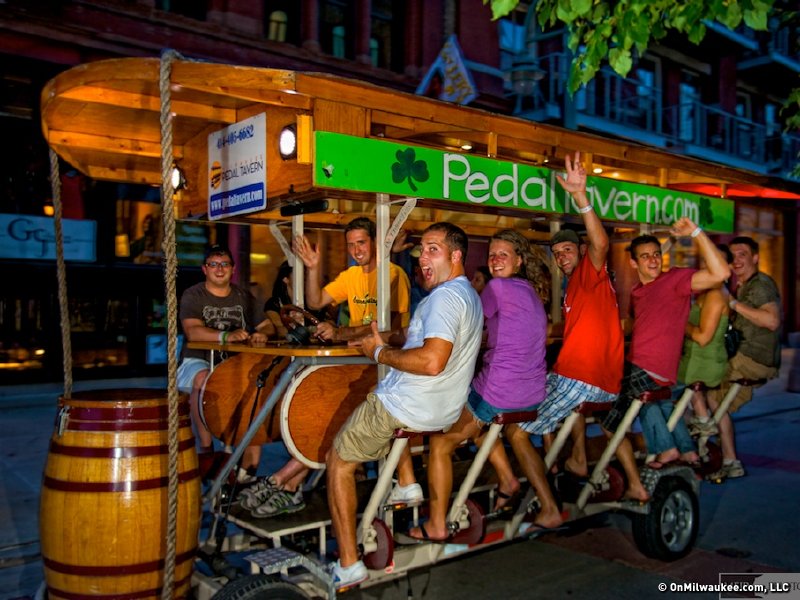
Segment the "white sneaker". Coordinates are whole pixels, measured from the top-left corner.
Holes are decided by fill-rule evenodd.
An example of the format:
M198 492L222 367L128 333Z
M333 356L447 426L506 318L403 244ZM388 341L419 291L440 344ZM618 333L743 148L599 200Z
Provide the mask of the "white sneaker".
M360 560L346 568L342 567L338 559L333 566L332 573L334 578L334 582L337 592L340 592L355 586L367 580L369 576L368 570L362 561Z
M298 488L296 492L291 492L284 490L273 491L262 504L257 506L251 510L251 515L257 518L271 517L276 515L293 513L304 509L306 505L303 497L302 490Z
M264 503L269 496L280 488L274 478L270 476L261 479L255 484L240 491L238 495L240 506L248 510L251 510Z
M388 503L410 503L419 502L424 499L424 494L421 486L417 483L413 483L406 486L400 486L399 484L395 484L388 498Z

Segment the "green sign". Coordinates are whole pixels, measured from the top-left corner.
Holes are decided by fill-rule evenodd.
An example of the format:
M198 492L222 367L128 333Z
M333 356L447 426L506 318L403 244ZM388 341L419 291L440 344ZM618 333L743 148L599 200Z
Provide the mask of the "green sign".
M576 206L555 180L555 171L546 168L497 160L461 153L449 152L379 140L318 131L315 135L314 185L318 187L416 197L497 208L513 209L560 214L577 214ZM680 191L598 177L588 177L587 193L596 212L603 219L668 226L683 215L710 231L724 233L733 232L734 205L732 201Z

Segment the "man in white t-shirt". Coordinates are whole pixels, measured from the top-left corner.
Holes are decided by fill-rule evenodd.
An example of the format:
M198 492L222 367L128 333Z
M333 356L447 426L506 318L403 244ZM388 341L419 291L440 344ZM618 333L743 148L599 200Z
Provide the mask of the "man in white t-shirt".
M419 304L404 335L392 332L378 333L377 324L372 324L372 333L359 342L364 355L390 367L389 373L356 409L337 435L327 461L328 500L340 558L333 569L337 590L343 590L367 580L368 571L357 555L355 470L360 463L380 459L388 453L395 430L436 431L448 427L457 420L466 401L481 340L483 317L480 299L465 276L464 263L467 251L467 236L461 229L449 223L436 223L424 231L421 241L422 253L419 260L424 286L430 293ZM402 347L390 345L402 341Z

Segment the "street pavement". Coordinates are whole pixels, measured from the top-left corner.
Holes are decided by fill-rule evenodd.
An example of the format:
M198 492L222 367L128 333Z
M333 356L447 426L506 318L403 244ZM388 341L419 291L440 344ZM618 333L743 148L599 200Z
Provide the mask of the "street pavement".
M695 549L685 558L668 564L642 557L632 541L629 518L622 514L605 515L593 520L590 528L536 541L516 542L415 572L408 578L350 593L346 597L383 599L432 598L438 600L473 598L647 598L659 595L657 584L664 582L717 583L720 572L757 573L783 572L800 573L800 554L796 549L800 533L797 498L800 491L800 437L796 433L800 420L800 394L784 391L796 350L784 349L782 375L756 391L754 400L735 416L738 448L748 476L718 485L703 483L700 495L700 529ZM0 465L0 600L32 597L43 582L38 530L38 504L42 475L60 387L54 384L0 388L0 435L4 441ZM166 387L163 378L141 380L76 382L75 390L126 387ZM266 462L279 465L284 455L267 452ZM692 593L693 598L718 598L717 594Z

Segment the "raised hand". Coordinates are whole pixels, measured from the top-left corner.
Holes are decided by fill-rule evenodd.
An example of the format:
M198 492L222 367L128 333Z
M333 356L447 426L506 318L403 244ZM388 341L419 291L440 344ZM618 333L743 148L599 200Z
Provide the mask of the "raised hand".
M413 248L414 244L410 242L407 242L408 235L408 231L405 229L400 229L392 245L391 252L396 254L408 249Z
M566 180L560 175L556 175L557 180L564 190L572 194L586 191L586 181L587 177L585 169L580 161L580 153L579 151L574 154L574 159L570 158L569 153L565 157L565 168L567 175Z
M317 267L320 262L320 253L318 248L310 243L310 241L305 236L297 235L292 242L292 250L303 262L306 268L312 269Z
M689 236L699 227L687 217L682 217L675 222L670 230L673 235L680 236Z

